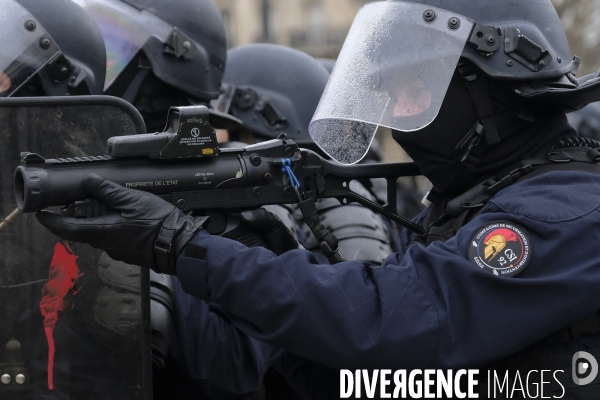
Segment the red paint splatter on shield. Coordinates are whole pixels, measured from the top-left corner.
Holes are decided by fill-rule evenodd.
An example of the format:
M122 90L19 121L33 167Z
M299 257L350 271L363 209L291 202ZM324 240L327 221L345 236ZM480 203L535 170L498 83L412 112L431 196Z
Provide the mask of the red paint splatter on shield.
M53 333L55 327L58 320L58 316L59 311L63 311L65 306L64 297L71 291L74 296L79 290L72 291L76 282L83 274L79 272L76 262L77 258L68 246L61 243L57 243L54 250L54 254L51 262L49 274L49 281L44 284L42 291L43 296L40 305L40 311L44 318L44 328L48 344L48 386L49 390L54 390L53 379L53 372L55 347Z

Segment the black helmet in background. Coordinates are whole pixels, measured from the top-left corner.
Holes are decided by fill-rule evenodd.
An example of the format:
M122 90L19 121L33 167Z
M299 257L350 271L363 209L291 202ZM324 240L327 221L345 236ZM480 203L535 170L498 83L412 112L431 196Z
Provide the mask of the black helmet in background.
M245 131L253 134L256 141L273 139L283 133L302 146L313 144L308 132L308 126L329 78L329 73L317 60L305 53L288 47L272 44L252 44L229 50L227 57L227 65L224 78L223 95L213 104L220 112L227 112L243 121L243 127L229 130L233 140L239 140L235 135Z
M74 0L92 16L100 28L106 44L107 58L106 94L123 98L136 106L144 117L149 132L163 129L169 107L196 104L205 104L219 96L227 54L225 29L220 12L211 0Z
M0 0L0 36L3 44L0 53L0 97L15 96L49 96L102 94L106 67L106 58L103 38L97 26L84 10L69 0L55 0L50 3L45 0Z

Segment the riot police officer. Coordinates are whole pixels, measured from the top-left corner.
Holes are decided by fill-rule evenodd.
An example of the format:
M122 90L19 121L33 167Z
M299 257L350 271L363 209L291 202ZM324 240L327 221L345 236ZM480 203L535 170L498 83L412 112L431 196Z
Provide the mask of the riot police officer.
M123 1L118 0L75 0L98 24L106 46L106 77L105 94L120 97L133 104L142 115L148 132L155 132L164 130L167 113L170 107L197 104L207 104L219 96L226 58L226 36L221 14L213 2L209 0L158 1L150 0ZM188 391L196 396L204 395L211 398L226 398L234 395L224 391L218 386L195 375L191 369L176 362L179 352L178 342L171 343L172 338L176 340L177 325L173 320L173 315L181 315L173 293L177 288L168 276L151 273L150 284L152 347L155 398L171 398L176 387L179 397ZM211 111L211 122L217 126L229 127L232 119ZM104 269L118 275L114 268L124 268L123 264L116 264L106 257ZM207 311L206 305L199 305L200 311Z
M107 65L105 94L122 98L131 103L138 109L144 118L148 132L162 132L165 126L165 118L170 107L197 104L206 104L219 96L221 83L225 67L227 47L225 30L221 14L212 0L180 0L176 1L146 0L125 1L117 0L74 0L92 16L100 28L106 44Z
M99 29L80 8L61 0L55 7L46 8L43 1L33 0L3 1L2 29L0 35L5 43L0 64L0 97L17 96L55 96L101 94L103 89L106 66L106 58L104 44ZM62 22L66 16L72 21L67 27ZM74 32L78 32L76 41Z
M126 189L92 174L86 181L87 191L119 212L83 221L42 212L38 219L55 233L102 248L114 257L127 260L138 259L146 267L179 276L184 290L217 306L233 324L256 339L283 347L278 364L307 396L333 398L339 387L337 368L452 368L500 364L508 369L544 369L548 356L568 371L574 351L584 348L595 355L599 346L597 249L600 195L597 149L571 129L564 114L597 99L600 82L593 75L576 79L578 59L571 56L563 28L550 1L418 0L373 2L363 8L357 16L310 127L310 134L324 151L342 163L355 163L365 155L379 124L394 129L394 136L434 185L429 201L433 204L416 220L422 228L402 232L401 249L380 266L354 261L331 265L318 264L309 251L295 250L278 255L261 248L249 248L201 230L204 220L184 215L173 206L149 194ZM561 377L563 390L596 393L597 386L578 386ZM145 234L132 237L143 223ZM168 236L169 246L154 244Z
M321 152L309 135L308 126L330 76L317 60L301 51L274 44L254 44L233 49L228 52L228 63L224 77L225 87L218 103L228 112L242 121L242 126L229 129L230 139L250 144L276 138L283 132L301 147ZM389 236L388 226L382 217L370 210L355 203L343 208L336 199L318 200L316 205L321 220L339 240L339 247L348 259L368 261L379 264L392 252L392 241ZM303 221L299 210L295 210L295 217L291 218L290 212L283 206L268 206L269 211L276 213L293 231L298 231L300 241L306 249L319 253L319 243ZM353 181L351 189L376 202L375 197L361 182ZM370 158L380 160L382 156L373 150ZM366 181L364 185L371 186L371 182ZM297 225L291 222L297 218Z

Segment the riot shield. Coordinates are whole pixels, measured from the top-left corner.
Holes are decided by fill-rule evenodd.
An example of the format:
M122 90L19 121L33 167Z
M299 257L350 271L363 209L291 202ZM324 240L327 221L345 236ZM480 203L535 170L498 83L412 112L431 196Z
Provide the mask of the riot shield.
M87 97L5 98L0 100L0 399L55 399L66 400L97 399L126 400L151 398L151 374L148 271L113 261L103 252L82 244L67 242L51 234L38 223L33 214L19 214L13 195L13 173L20 160L20 152L34 152L50 158L75 157L106 154L106 141L110 136L146 133L142 117L129 103L107 96L85 96Z

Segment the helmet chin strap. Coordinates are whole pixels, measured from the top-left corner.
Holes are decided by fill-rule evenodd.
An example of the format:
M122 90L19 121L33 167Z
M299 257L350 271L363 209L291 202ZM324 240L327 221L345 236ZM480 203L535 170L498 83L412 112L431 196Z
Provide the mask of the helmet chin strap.
M483 73L479 72L475 66L469 63L465 63L458 66L458 72L463 79L470 94L474 102L478 118L477 124L483 125L485 144L489 146L500 142L500 138L496 124L494 111L489 90L488 78Z
M455 148L457 155L453 163L459 166L452 178L448 180L445 186L441 188L434 188L427 197L433 203L439 203L447 194L449 188L462 188L467 186L475 174L477 168L486 152L487 147L496 144L501 141L497 126L489 88L488 78L472 64L467 62L461 62L457 68L458 72L466 86L474 103L477 115L477 121Z
M432 190L427 199L433 203L438 204L445 198L457 196L475 184L473 180L476 175L481 175L482 161L490 149L516 132L525 128L537 119L528 105L516 105L512 102L510 97L504 97L504 92L495 92L492 100L490 79L473 65L467 62L459 64L457 71L464 83L474 103L477 118L476 122L455 148L456 157L451 165L455 171L442 187L438 185ZM510 111L494 111L493 101L500 102L501 108L505 106L513 109Z

